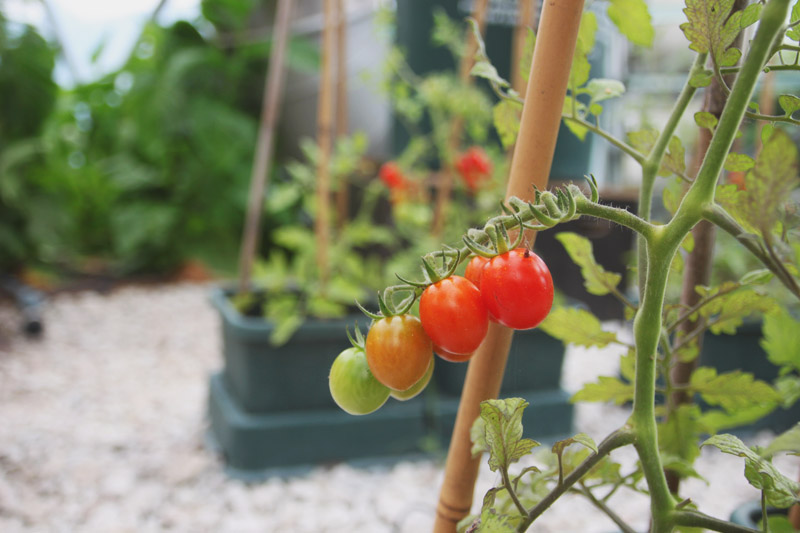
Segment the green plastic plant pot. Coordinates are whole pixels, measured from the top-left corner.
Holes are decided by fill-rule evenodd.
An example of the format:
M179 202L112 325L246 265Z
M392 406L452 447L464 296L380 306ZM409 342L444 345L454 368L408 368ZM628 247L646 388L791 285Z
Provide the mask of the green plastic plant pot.
M421 453L430 430L426 425L425 404L421 397L401 403L390 399L379 411L363 416L352 416L337 408L271 413L249 413L243 410L228 389L224 376L220 373L212 376L210 380L209 411L211 445L224 456L227 471L233 478L256 479L289 469L350 460L363 460Z
M224 365L223 375L228 389L237 403L245 412L256 413L278 412L314 409L338 409L329 394L328 377L330 368L336 356L351 345L346 334L346 327L352 327L358 319L362 324L366 320L362 315L330 320L307 320L285 345L273 346L269 340L274 328L273 324L262 319L244 316L237 311L229 300L230 291L220 288L212 292L210 300L221 316Z
M562 343L538 329L514 332L512 343L500 393L501 397L510 396L519 391L559 390L565 349ZM438 391L447 396L461 396L468 363L452 363L437 357L434 378Z

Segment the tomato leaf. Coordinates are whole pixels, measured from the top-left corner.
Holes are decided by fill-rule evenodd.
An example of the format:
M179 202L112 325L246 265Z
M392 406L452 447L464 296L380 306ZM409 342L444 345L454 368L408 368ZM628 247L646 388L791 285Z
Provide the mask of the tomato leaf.
M694 118L695 122L700 128L704 128L709 129L713 133L718 121L717 117L711 113L705 111L701 111L694 114Z
M632 384L623 382L617 378L606 376L599 376L597 382L585 384L579 391L574 394L570 400L572 402L612 402L618 405L621 405L633 399L634 388Z
M689 385L692 390L700 394L708 404L721 407L730 413L755 405L772 405L776 406L781 402L782 398L774 388L764 381L754 379L754 375L738 370L718 375L716 368L706 367L699 367L692 374Z
M712 445L724 453L745 458L745 476L750 484L756 488L764 491L768 504L780 508L786 508L797 501L797 493L800 489L800 483L791 480L778 471L772 463L748 447L738 438L729 434L720 434L707 439L701 446Z
M762 329L763 337L760 344L767 354L768 359L774 364L780 367L786 367L800 372L800 321L796 320L786 309L780 308L765 316Z
M761 455L765 457L771 457L780 452L787 452L793 455L800 455L800 423L797 423L791 428L775 438L762 452Z
M597 78L590 80L586 87L586 89L591 98L591 102L598 102L619 97L625 93L625 86L622 82L612 79Z
M769 404L762 405L752 405L744 409L740 409L733 413L729 413L720 409L710 409L703 412L699 419L699 423L709 434L713 434L723 430L739 427L750 424L764 417L774 410L776 406Z
M510 398L501 400L484 400L480 406L480 419L483 424L474 423L472 429L471 434L474 444L472 450L474 455L479 444L481 448L476 451L489 451L489 466L492 471L496 471L501 468L505 470L512 464L528 453L535 447L540 445L537 441L522 438L522 416L525 408L529 405L527 401L521 398Z
M533 54L535 48L536 36L532 28L527 28L527 31L524 45L518 66L521 78L527 82L529 79L531 66L532 62Z
M578 433L572 437L555 442L552 447L552 450L556 455L561 456L566 448L571 445L576 443L581 444L587 448L597 453L597 445L591 437L585 433Z
M690 77L689 83L692 87L699 88L707 87L711 83L713 76L713 72L710 70L704 69L696 72Z
M662 452L679 458L691 464L700 453L697 444L703 429L698 422L701 411L697 405L683 404L672 411L666 421L660 423L658 433L659 447Z
M609 18L623 35L632 43L639 46L648 47L652 46L655 34L651 17L646 4L645 0L611 0L607 12Z
M710 320L710 330L715 334L725 333L734 334L745 318L756 314L770 312L776 308L778 304L773 298L759 293L752 289L742 289L727 293L713 299L699 310L700 315ZM698 286L696 289L701 296L709 296L719 289L708 289Z
M785 116L789 117L798 110L800 110L800 99L796 96L787 94L783 94L778 97L778 102L781 108L785 112Z
M620 274L606 271L602 266L597 263L594 257L591 241L587 238L572 232L560 232L555 236L563 245L573 262L581 268L581 273L584 279L584 285L589 293L597 295L604 295L613 291L619 284L622 278Z
M751 169L755 164L755 162L749 155L730 152L726 158L724 166L725 170L732 172L745 172Z
M598 26L596 15L590 11L585 11L582 16L579 28L577 41L569 78L569 87L575 89L585 84L588 80L591 67L588 59L588 55L594 46L595 40L595 36Z
M717 66L730 66L735 65L741 55L740 51L735 48L730 48L742 27L743 17L748 26L754 15L752 9L744 18L741 10L731 14L734 0L686 0L686 8L683 10L687 17L687 22L680 25L680 28L690 42L690 48L700 53L710 53Z
M600 322L593 314L583 309L571 307L560 307L552 310L539 327L548 334L560 340L566 344L570 343L578 346L593 347L604 347L618 339L614 332L604 331Z
M800 41L800 25L796 25L786 31L786 36L795 41ZM798 0L794 5L791 12L790 19L790 23L797 22L800 18L800 0Z
M522 106L519 104L510 100L502 100L493 107L493 117L494 125L504 148L508 149L515 143L520 127L520 117Z

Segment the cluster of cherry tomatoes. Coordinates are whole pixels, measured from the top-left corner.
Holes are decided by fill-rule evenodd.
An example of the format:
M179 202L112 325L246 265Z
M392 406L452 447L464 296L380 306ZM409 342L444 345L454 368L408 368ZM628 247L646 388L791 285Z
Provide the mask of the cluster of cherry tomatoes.
M332 397L342 409L352 414L367 414L380 408L390 396L403 401L414 397L427 386L433 372L434 352L447 361L466 362L484 340L490 320L513 329L523 330L536 327L549 313L553 300L553 284L550 272L542 259L526 248L516 248L491 258L474 256L467 265L465 276L451 275L430 284L423 290L419 300L419 319L408 312L374 319L364 342L359 331L353 346L340 354L332 365L329 382Z

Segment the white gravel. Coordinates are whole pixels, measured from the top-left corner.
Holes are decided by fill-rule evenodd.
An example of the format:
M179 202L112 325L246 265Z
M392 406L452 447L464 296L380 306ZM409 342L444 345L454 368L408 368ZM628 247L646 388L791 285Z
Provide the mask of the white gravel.
M209 374L221 367L219 322L207 299L209 286L187 284L117 290L111 296L92 293L65 294L50 300L45 313L46 333L41 340L28 340L17 334L18 318L12 306L0 302L0 532L186 532L397 533L430 531L442 475L440 460L402 461L364 469L343 464L316 468L294 477L272 478L254 485L227 478L219 459L204 445L206 400ZM707 512L725 518L739 503L759 497L744 481L742 460L706 449L696 467L711 485L695 480L685 483L685 492ZM582 500L570 498L558 502L536 525L535 532L613 532L614 525ZM600 373L616 372L616 357L611 350L568 350L563 383L571 391ZM598 440L626 419L625 409L599 405L584 405L577 408L576 431L585 431ZM640 529L647 526L647 510L644 498L624 492L611 499L619 514ZM476 504L497 478L484 465L477 484ZM797 458L778 461L788 475L797 475ZM626 464L635 460L629 449L614 452Z

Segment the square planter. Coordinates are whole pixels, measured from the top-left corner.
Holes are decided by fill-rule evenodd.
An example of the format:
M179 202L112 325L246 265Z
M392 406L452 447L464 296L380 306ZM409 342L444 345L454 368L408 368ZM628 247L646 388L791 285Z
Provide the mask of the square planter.
M364 323L368 320L362 315L330 320L307 320L286 344L277 347L270 344L269 338L274 329L274 325L260 318L243 316L234 308L228 297L232 292L217 288L211 295L211 302L219 312L222 322L224 368L223 376L227 389L244 412L259 413L314 409L337 408L330 395L328 387L328 378L330 367L338 353L351 346L346 334L346 327L351 327L358 321Z
M216 374L210 378L209 413L211 426L209 435L215 448L221 451L229 474L236 478L257 479L288 469L307 467L312 465L358 459L362 460L420 453L430 432L426 426L424 413L425 405L420 397L406 402L390 401L376 412L363 416L352 416L339 409L317 409L262 413L245 412L228 390L223 374Z

